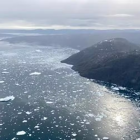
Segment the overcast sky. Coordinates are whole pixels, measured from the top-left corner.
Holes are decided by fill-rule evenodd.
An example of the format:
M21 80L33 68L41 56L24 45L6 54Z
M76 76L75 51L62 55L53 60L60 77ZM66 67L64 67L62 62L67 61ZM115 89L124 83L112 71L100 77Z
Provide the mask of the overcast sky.
M81 28L90 29L88 28L97 29L140 29L140 17L139 19L140 11L140 0L0 0L0 28L29 28L27 29L34 28L53 28L57 29L70 28L75 28L73 29Z

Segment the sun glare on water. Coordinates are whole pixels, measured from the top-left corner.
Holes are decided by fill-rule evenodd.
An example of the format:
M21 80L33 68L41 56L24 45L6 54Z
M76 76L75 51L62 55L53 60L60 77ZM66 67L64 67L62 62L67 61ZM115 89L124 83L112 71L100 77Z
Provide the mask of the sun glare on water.
M123 117L120 115L116 115L115 119L116 123L120 126L122 126L124 123Z

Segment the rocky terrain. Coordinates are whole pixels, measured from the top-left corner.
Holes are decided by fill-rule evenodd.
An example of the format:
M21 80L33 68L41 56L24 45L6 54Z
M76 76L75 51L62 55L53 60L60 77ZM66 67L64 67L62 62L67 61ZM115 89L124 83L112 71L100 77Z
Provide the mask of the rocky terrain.
M73 55L61 62L66 63L73 65L73 69L79 72L81 76L97 80L116 84L122 86L135 89L136 90L140 90L140 62L140 47L122 38L115 38L113 39L105 40L96 44Z

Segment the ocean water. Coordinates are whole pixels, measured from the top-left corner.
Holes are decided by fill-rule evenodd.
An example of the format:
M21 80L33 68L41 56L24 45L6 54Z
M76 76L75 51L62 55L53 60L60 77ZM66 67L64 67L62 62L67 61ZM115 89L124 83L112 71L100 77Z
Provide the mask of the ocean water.
M35 46L23 44L9 44L4 42L0 42L0 115L0 140L103 140L107 139L114 140L137 140L140 138L139 113L139 100L133 100L124 94L128 92L122 88L123 94L118 91L118 87L113 87L111 91L103 85L100 85L88 79L82 77L76 72L72 70L70 65L60 63L60 61L77 52L77 50L66 48L47 46ZM139 97L138 93L135 94Z

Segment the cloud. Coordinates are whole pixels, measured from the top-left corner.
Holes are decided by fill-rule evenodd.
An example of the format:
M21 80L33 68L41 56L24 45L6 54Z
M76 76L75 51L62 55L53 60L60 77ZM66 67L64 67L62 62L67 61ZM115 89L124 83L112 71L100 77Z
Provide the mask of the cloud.
M134 17L134 15L126 14L115 14L113 15L105 15L105 17L123 17L121 18L126 17Z
M4 0L0 0L0 28L95 28L99 29L108 28L130 28L130 25L128 25L128 21L132 28L140 28L139 25L140 22L139 19L140 10L139 12L140 1L138 0L133 1L131 0L118 0Z

